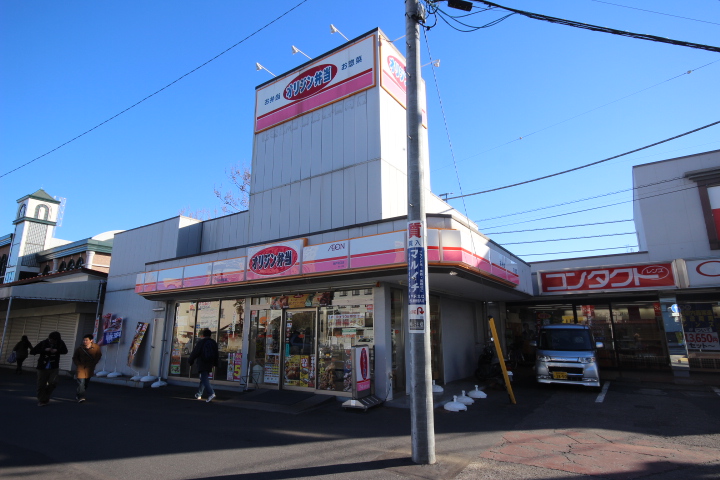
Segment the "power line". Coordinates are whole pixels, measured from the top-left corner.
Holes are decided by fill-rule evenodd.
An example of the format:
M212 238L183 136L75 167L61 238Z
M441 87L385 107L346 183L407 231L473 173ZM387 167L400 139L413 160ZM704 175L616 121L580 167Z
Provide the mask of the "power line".
M500 232L484 232L485 235L493 235L506 234L519 233L539 231L548 230L570 228L599 225L617 223L632 222L634 219L628 219L626 220L620 220L582 224L554 227L549 227L534 229L529 229L516 231Z
M485 0L474 0L487 5L502 9L530 18L573 27L639 39L705 50L720 53L720 47L699 44L652 35L646 34L636 33L603 27L534 13L502 6Z
M503 246L508 245L528 244L533 243L542 243L562 241L577 240L581 239L596 238L606 237L611 236L632 235L636 235L636 232L627 232L623 233L618 233L598 235L567 238L557 239L537 240L531 241L503 243Z
M525 181L496 188L464 195L461 196L449 197L448 200L488 193L501 190L526 184L554 177L582 169L602 163L659 145L696 132L715 125L720 124L720 121L714 122L698 128L652 144L601 160L563 171L548 175Z
M696 68L688 70L680 74L650 86L624 96L586 111L534 131L486 150L469 156L463 159L463 161L487 153L496 149L527 138L530 136L570 121L595 111L656 87L686 75L690 74L710 65L720 61L719 59Z
M278 21L305 3L310 0L302 0L302 1L276 18L228 48L202 64L151 94L102 122L51 150L11 170L1 175L0 178L4 177L50 154L80 138L111 121L135 107L170 87L181 80L207 65L218 58L257 34Z
M698 188L694 185L688 187L682 188L645 197L629 200L601 206L589 208L577 211L570 212L529 220L500 225L491 227L487 227L488 229L497 228L524 223L528 223L543 220L590 211L637 201L677 192Z
M720 24L713 22L675 15L659 12L638 8L607 2L600 0L590 0L598 3L602 3L615 6L631 9L668 16L699 22L717 25L720 25Z
M596 249L582 250L559 252L542 253L530 254L515 254L519 257L522 257L544 255L549 255L564 254L575 253L588 252L610 250L621 249L634 248L638 248L637 244L630 246L625 246L604 248Z
M683 179L685 177L677 177L668 179L653 183L630 188L589 197L565 202L548 206L540 207L534 209L508 214L476 220L475 222L477 223L485 221L529 213L542 210L581 202L595 199L626 192L636 190L647 187L669 182Z

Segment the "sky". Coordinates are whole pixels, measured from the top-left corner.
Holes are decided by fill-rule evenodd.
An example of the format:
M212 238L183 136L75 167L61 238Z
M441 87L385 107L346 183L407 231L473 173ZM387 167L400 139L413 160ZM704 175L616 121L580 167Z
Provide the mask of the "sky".
M278 76L308 60L290 52L293 45L314 58L346 41L330 31L330 23L351 39L379 26L392 40L405 34L403 0L367 0L361 3L332 0L279 0L275 2L245 2L225 0L0 1L0 236L11 233L18 199L41 188L53 196L66 198L64 217L55 237L75 241L107 231L131 229L197 210L222 213L213 187L229 187L226 172L233 165L251 165L255 87L272 78L266 71L256 71L256 61ZM615 156L720 120L720 53L584 30L513 15L494 26L462 33L441 20L421 36L423 63L440 58L440 66L422 68L427 87L431 185L434 193L456 197L533 179ZM720 125L646 150L557 177L499 191L449 200L450 204L479 224L480 230L526 262L637 251L632 208L632 166L720 149ZM595 25L720 47L720 1L618 0L500 0L504 6ZM473 26L485 25L507 13L479 12L458 20ZM439 7L451 15L465 15L442 2Z

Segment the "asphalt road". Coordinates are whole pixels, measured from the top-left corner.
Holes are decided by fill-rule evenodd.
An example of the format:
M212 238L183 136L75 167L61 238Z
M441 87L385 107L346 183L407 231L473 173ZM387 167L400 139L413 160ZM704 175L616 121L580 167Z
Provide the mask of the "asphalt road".
M254 479L265 480L306 478L378 480L404 478L450 479L492 479L641 478L655 480L720 478L720 396L708 385L679 386L675 384L612 380L603 401L598 403L598 393L575 387L542 387L520 374L514 386L517 405L510 404L507 393L490 389L488 398L471 405L465 413L435 409L436 465L415 465L411 460L410 413L408 409L380 406L365 412L343 410L340 403L333 401L297 415L244 408L237 400L248 394L219 391L217 400L210 404L193 399L193 388L170 386L158 389L125 387L96 383L91 385L86 403L74 402L74 380L64 376L49 406L38 408L34 395L34 370L17 377L10 370L0 369L0 407L4 413L0 455L0 478L51 479ZM448 386L449 390L471 389L473 381Z

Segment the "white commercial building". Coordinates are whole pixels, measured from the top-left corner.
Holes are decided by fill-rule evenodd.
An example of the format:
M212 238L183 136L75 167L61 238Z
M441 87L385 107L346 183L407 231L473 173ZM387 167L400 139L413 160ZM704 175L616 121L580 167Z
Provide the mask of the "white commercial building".
M373 30L299 67L257 87L249 211L205 221L176 217L115 235L104 314L108 321L123 318L121 343L106 346L105 359L122 358L117 368L124 376L149 373L175 382L196 381L197 375L186 362L201 329L209 327L220 346L221 363L212 380L219 386L238 386L252 379L269 388L294 389L344 396L350 395L350 347L361 344L370 346L375 393L385 399L406 391L407 277L406 246L407 202L404 58L380 30ZM533 291L529 266L481 234L473 223L431 192L429 178L425 178L430 301L430 326L433 378L441 384L473 375L479 347L487 338L487 316L494 316L501 326L505 318L505 302L529 299ZM145 332L145 342L132 341L134 332Z

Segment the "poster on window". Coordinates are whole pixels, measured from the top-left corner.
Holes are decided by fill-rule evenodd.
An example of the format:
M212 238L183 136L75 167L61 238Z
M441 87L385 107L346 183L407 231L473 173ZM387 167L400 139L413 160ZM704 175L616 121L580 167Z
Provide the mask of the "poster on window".
M241 381L242 377L242 355L241 351L236 353L230 353L228 356L227 381Z
M716 317L714 313L712 304L708 303L694 303L690 304L680 304L680 310L683 321L683 325L688 349L698 351L720 351L720 340L718 334L720 330L720 318Z

